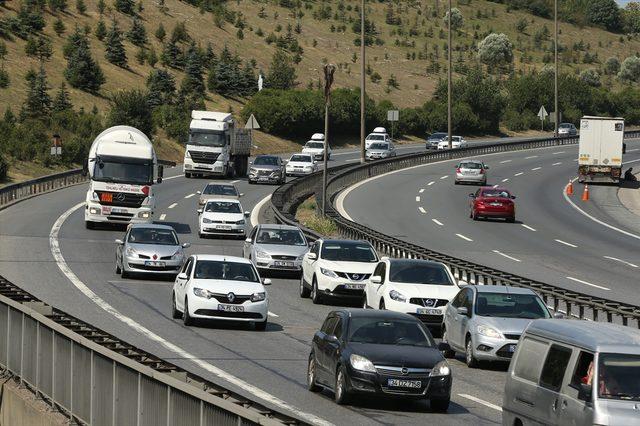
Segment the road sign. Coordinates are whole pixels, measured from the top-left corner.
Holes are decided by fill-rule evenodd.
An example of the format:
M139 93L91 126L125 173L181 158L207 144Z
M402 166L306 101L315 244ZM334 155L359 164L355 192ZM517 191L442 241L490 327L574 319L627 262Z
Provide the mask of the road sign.
M552 112L548 115L550 116L550 120L552 123L556 123L556 113L554 112ZM562 113L560 113L560 120L562 120Z
M397 110L388 110L387 113L387 120L390 121L399 121L399 111Z
M247 122L245 126L245 129L259 129L260 127L254 115L252 113Z
M538 118L539 116L540 120L543 120L549 115L544 107L545 106L541 106L541 107L538 113Z
M53 137L51 149L51 155L53 156L57 155L61 155L62 151L62 140L59 134L54 134Z

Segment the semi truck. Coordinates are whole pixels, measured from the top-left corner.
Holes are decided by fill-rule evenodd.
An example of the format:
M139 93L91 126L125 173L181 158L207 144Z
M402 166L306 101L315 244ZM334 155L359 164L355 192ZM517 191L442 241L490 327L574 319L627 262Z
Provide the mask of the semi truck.
M90 185L86 195L85 216L85 228L92 229L96 223L150 223L153 219L156 203L154 187L162 182L163 166L159 165L153 145L147 136L138 129L127 126L115 126L105 130L96 137L91 146L87 161L83 168L85 174L90 175Z
M624 118L617 118L585 116L581 119L580 124L578 168L578 182L619 182L622 175L622 159L625 148L623 141L624 133Z
M186 146L183 165L183 171L186 178L190 178L195 175L203 176L208 175L227 177L239 177L246 176L248 168L248 162L252 143L250 131L242 128L238 128L237 124L230 113L192 110L188 141Z

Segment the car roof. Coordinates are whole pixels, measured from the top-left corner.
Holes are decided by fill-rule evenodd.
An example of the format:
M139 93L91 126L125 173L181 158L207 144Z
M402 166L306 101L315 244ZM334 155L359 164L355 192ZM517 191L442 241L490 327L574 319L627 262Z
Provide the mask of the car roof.
M391 263L395 263L405 265L415 264L418 265L428 265L442 267L446 267L443 263L435 261L420 259L409 259L387 258L382 259L382 261L388 261L391 265Z
M632 353L640 354L640 331L628 326L590 321L561 319L534 320L527 329L526 333L545 338L552 341L558 341L577 346L595 352Z
M263 225L259 225L260 229L281 230L300 230L297 226L280 224L261 224Z
M203 254L196 254L192 256L194 256L197 261L230 261L238 263L251 264L252 262L248 259L242 257L232 256L219 255Z
M522 294L536 294L533 290L526 288L506 286L490 285L470 285L465 287L473 288L479 293L499 293Z
M338 239L323 239L321 240L323 244L340 244L347 243L352 244L359 243L370 244L369 242L362 240L339 239Z
M264 154L260 154L255 157L256 158L280 158L280 157L276 155Z
M227 182L211 181L213 182L208 182L205 186L213 185L226 186L230 186L235 187L235 185L233 183Z
M377 318L391 320L391 319L414 320L419 323L419 320L409 314L387 310L375 310L371 309L351 308L343 308L336 310L332 311L332 313L342 313L352 318Z
M173 230L175 231L173 227L168 225L157 224L149 223L138 223L136 224L132 224L127 227L130 229L139 229L143 228L148 229L160 229Z

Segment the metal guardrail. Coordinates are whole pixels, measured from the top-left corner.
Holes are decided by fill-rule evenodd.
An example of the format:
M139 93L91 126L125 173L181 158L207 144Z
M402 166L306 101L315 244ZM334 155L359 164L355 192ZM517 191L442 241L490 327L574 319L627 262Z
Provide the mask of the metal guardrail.
M542 138L513 142L491 144L461 149L409 154L375 162L330 169L327 192L330 202L327 206L327 214L336 224L341 234L350 239L365 240L371 242L378 252L392 257L425 259L438 261L447 265L458 279L473 283L516 286L530 288L538 292L546 302L556 311L563 311L569 316L597 321L618 322L628 326L633 321L640 329L640 307L621 302L594 297L586 294L567 290L554 285L533 280L437 252L390 236L342 217L334 208L333 201L340 192L349 186L373 176L409 167L441 161L495 153L572 144L577 143L578 137L564 137L562 138ZM297 179L277 189L272 196L271 203L276 219L284 223L299 225L295 220L295 209L302 201L315 193L321 195L321 171L303 178ZM625 138L640 138L640 131L625 132ZM317 238L318 234L309 236Z
M71 424L153 426L192 425L196 426L257 425L304 425L304 421L274 411L232 392L124 342L107 333L43 303L0 276L0 367L14 376L22 384L28 387L52 407L68 417Z

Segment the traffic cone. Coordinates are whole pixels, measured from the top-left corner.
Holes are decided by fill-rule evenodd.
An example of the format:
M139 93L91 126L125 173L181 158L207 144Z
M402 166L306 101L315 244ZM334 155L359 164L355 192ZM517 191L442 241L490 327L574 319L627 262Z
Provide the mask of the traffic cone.
M574 181L570 180L566 188L566 194L569 195L573 195L574 192L573 187L573 182Z
M588 201L589 199L589 191L588 186L586 183L584 186L584 190L582 196L582 201Z

